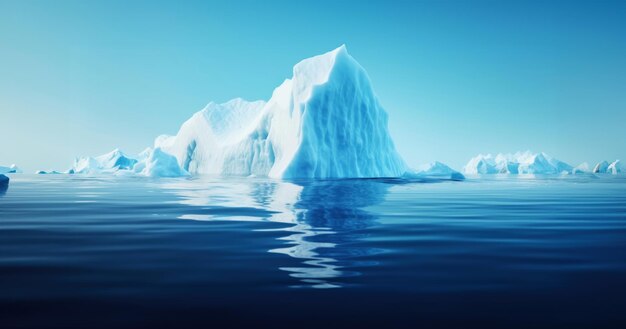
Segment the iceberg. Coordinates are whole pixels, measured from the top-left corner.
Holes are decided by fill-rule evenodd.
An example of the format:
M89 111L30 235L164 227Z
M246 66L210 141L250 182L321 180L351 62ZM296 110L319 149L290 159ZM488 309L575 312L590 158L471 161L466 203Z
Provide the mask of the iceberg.
M584 162L572 169L572 174L581 174L590 173L589 164L586 162Z
M41 170L39 170L34 173L36 174L42 175L49 174L61 174L61 172L55 170L47 171Z
M12 164L12 165L8 167L4 166L0 166L0 174L13 173L23 173L23 171L14 164Z
M0 174L0 187L4 187L8 185L9 181L9 177L5 176L7 175Z
M464 169L464 173L470 174L552 174L571 173L574 168L570 165L564 162L549 156L545 153L534 153L528 151L524 152L519 152L512 154L499 154L495 157L489 154L485 155L481 154L469 160Z
M401 177L408 169L396 149L388 131L388 121L387 114L375 95L366 71L347 51L343 45L333 51L301 61L293 69L293 76L275 89L268 102L260 101L249 102L238 98L222 104L210 103L184 123L175 136L160 136L155 140L154 148L159 159L166 153L174 156L182 172L194 174L212 174L268 176L274 178L342 178ZM161 165L159 160L152 165ZM153 169L152 174L161 173Z
M463 169L464 173L469 174L495 174L499 172L496 168L496 162L491 154L484 155L480 153L479 155L469 160L469 161Z
M607 173L608 167L609 167L609 163L607 161L603 161L596 164L596 165L593 170L593 173Z
M459 172L440 162L436 161L425 165L418 166L415 170L407 172L404 177L427 178L443 179L452 180L464 180L465 176Z
M113 151L96 157L82 157L76 158L73 165L66 173L71 174L91 174L105 172L115 172L119 170L132 170L138 160L128 157L120 149L114 149Z
M616 160L609 165L606 172L614 175L618 174L622 172L620 160Z
M620 160L615 160L614 162L610 163L606 161L599 162L593 169L593 173L607 173L615 175L621 173L622 171L621 164Z
M141 175L151 177L176 177L185 176L189 174L185 170L181 169L176 158L172 155L165 153L159 148L154 148L156 149L143 151L142 153L145 157L134 170Z

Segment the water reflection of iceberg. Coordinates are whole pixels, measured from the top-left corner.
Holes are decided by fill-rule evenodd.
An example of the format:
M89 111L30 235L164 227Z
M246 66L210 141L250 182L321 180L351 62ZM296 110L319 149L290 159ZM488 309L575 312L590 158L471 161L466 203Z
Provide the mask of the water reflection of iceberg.
M295 181L291 182L261 179L226 181L222 179L208 182L203 180L174 182L167 184L166 189L172 191L181 198L180 203L193 206L190 212L179 218L198 220L249 220L277 222L291 224L286 227L271 230L286 232L285 236L280 238L287 246L269 250L269 252L282 254L303 260L300 266L283 267L279 268L301 281L301 286L320 288L340 287L342 283L334 282L333 279L360 274L349 269L357 264L355 257L370 254L374 251L363 247L355 247L354 243L363 237L363 230L371 226L376 217L364 208L381 202L384 198L389 184L376 180L349 180Z
M363 208L376 204L382 201L386 193L387 185L374 180L329 180L327 181L311 181L298 183L302 188L298 201L294 204L292 210L297 224L282 231L292 233L283 239L289 241L290 247L270 250L270 252L282 253L297 258L306 260L298 267L285 267L280 270L289 271L290 275L315 288L329 288L341 286L332 282L333 278L358 275L349 269L355 263L350 260L359 255L368 254L372 251L362 248L349 247L349 243L359 239L363 233L358 233L371 225L376 218Z

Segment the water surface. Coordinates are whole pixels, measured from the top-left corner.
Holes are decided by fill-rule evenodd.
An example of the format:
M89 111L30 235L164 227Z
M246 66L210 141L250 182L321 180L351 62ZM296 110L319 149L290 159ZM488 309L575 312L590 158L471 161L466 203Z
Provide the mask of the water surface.
M13 175L8 189L0 194L0 327L247 327L409 327L581 327L626 327L626 178L622 176L582 177L505 177L471 178L463 182L423 182L391 179L369 180L285 181L255 178L224 178L158 179L102 177Z

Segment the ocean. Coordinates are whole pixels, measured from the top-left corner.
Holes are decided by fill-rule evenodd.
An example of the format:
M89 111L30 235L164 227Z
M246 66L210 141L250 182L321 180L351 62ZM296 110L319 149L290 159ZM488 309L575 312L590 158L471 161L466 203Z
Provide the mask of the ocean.
M0 191L0 328L140 328L144 327L217 328L626 328L626 176L473 176L464 181L440 181L396 179L299 180L287 181L258 178L207 177L160 179L106 176L31 175L13 174L8 189Z

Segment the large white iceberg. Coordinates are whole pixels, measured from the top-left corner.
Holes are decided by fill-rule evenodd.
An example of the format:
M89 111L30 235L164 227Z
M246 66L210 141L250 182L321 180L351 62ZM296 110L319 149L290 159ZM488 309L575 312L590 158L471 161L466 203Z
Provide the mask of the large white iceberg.
M12 164L12 165L8 167L4 166L0 166L0 174L13 173L22 173L23 171L18 167L14 164Z
M527 151L525 152L519 152L512 154L499 154L494 157L490 154L485 155L481 154L471 159L464 168L464 173L469 174L496 174L500 173L505 174L552 174L571 173L574 168L570 165L564 162L554 158L544 153L534 153Z
M397 153L387 127L387 115L374 93L367 73L348 53L344 45L333 51L301 61L293 69L293 77L286 80L276 89L268 102L258 101L252 103L238 98L222 104L211 103L184 123L176 136L161 136L156 139L154 147L175 156L181 169L192 174L222 174L267 176L275 178L400 177L408 170L405 163Z

